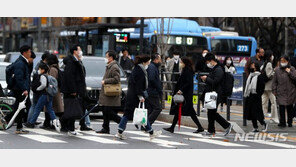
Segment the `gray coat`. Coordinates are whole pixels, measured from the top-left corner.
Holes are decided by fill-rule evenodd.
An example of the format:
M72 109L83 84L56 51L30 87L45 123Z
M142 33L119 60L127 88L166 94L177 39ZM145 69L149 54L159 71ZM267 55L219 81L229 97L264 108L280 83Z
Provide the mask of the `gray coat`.
M103 79L105 83L103 84L118 84L120 81L120 71L119 67L116 62L117 61L114 61L112 62L106 66L106 70ZM104 86L102 86L102 88L100 92L99 100L99 104L102 106L110 106L108 107L117 106L121 106L121 97L119 96L106 96L104 93Z
M293 80L296 80L296 71L294 67L291 67L291 69L290 73L287 73L284 68L276 68L275 71L274 78L273 76L272 90L275 95L277 99L277 103L280 105L291 105L295 103L296 101L296 89L294 83L293 85Z

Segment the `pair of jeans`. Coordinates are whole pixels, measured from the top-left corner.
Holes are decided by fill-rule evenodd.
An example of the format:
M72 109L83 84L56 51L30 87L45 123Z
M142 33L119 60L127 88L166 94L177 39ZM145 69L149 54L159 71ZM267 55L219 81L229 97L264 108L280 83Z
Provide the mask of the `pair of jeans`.
M37 95L33 95L33 102L29 110L27 120L29 121L33 115L35 107L38 101L38 99Z
M287 108L287 114L288 118L287 123L290 125L292 125L294 115L293 112L293 105L289 105L285 106L283 105L279 105L280 117L280 124L286 124L286 116L285 111Z
M34 110L34 111L32 118L28 121L30 122L28 123L35 124L36 121L41 111L44 107L45 106L50 116L51 121L52 120L56 119L56 116L53 110L52 103L53 97L48 95L44 95L46 94L40 96L42 97L39 98Z
M230 123L223 118L218 112L217 114L217 109L208 109L208 114L207 112L208 120L208 132L213 133L215 133L215 121L216 121L225 129L227 129L230 125Z
M159 115L161 113L162 109L160 102L160 97L158 96L149 96L146 100L145 104L146 104L148 112L148 119L151 125L153 124Z
M110 120L112 120L117 123L119 124L121 120L121 117L116 114L118 113L114 112L113 108L108 106L104 106L103 111L103 126L102 124L103 129L108 130L106 131L110 131L110 126L109 128Z

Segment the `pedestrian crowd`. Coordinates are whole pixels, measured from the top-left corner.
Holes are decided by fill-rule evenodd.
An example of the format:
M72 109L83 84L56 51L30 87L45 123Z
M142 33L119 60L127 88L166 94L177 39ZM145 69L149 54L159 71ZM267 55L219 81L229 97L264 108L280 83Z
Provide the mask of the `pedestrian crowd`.
M9 68L12 74L8 80L8 86L16 100L12 112L4 117L8 123L18 109L19 103L26 99L26 108L21 110L15 120L17 124L15 134L26 134L30 132L23 128L23 124L28 128L34 128L41 123L37 121L41 111L45 111L45 120L40 128L49 129L54 129L59 132L65 132L70 136L77 136L75 121L79 119L80 131L90 131L89 118L85 116L88 99L86 89L86 71L82 61L83 53L79 45L74 45L70 50L70 54L62 60L65 70L61 70L57 56L48 52L44 53L40 62L33 68L33 60L36 56L29 46L25 45L20 48L20 56ZM135 109L140 108L142 102L146 107L148 112L146 124L134 126L138 129L149 134L151 139L161 135L162 130L154 130L152 126L162 110L163 85L160 76L159 70L162 63L162 55L157 53L150 55L143 54L137 56L132 61L127 50L123 50L122 56L118 57L115 51L110 50L105 53L106 63L106 70L101 82L102 86L97 104L102 105L103 121L102 128L95 133L110 134L110 119L118 124L118 130L115 136L120 139L127 139L124 134L128 121L133 119ZM215 55L207 50L203 51L194 65L189 57L181 55L176 49L172 54L172 58L166 58L165 69L173 74L166 74L164 78L172 83L166 85L170 89L176 101L181 97L181 102L172 102L169 114L174 116L171 126L163 129L173 134L177 123L181 121L181 116L190 116L197 128L193 133L205 132L197 116L193 104L194 77L196 72L204 72L208 74L198 76L205 86L199 88L202 92L200 99L203 103L203 111L207 110L208 124L206 135L215 135L215 122L219 123L225 130L225 136L231 132L233 125L220 115L217 107L221 105L221 112L229 96L229 88L232 92L231 79L226 78L238 73L231 57L226 57L222 64ZM246 84L243 94L245 101L247 120L251 120L254 128L253 132L259 132L257 121L262 125L262 131L267 131L268 123L265 119L264 113L271 109L271 120L278 123L279 127L286 127L286 122L291 128L294 115L296 100L296 71L289 58L285 56L276 61L272 51L259 48L256 52L256 56L249 59L245 66ZM128 74L128 89L122 117L118 115L114 108L122 105L120 92L121 88L120 73L120 65ZM206 99L210 93L210 102ZM29 97L32 90L32 101Z

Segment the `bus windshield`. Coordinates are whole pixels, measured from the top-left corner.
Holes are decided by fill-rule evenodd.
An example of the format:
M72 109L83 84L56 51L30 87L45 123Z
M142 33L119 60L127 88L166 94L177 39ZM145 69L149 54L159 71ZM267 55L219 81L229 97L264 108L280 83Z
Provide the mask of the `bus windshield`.
M251 54L252 41L241 40L231 39L211 39L211 50L214 52L218 55L222 55L237 56L250 56Z

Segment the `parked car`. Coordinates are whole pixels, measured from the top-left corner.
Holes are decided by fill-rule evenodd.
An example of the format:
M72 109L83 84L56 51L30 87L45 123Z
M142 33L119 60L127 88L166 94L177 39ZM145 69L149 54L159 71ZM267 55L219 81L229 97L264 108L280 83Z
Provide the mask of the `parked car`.
M6 89L7 87L6 78L6 74L5 76L6 72L5 71L7 66L11 64L11 63L4 62L0 62L0 83L2 87L2 88Z
M106 63L105 58L101 57L88 56L84 56L83 61L82 61L85 67L86 71L86 78L87 94L88 98L87 107L89 109L91 108L98 102L100 93L102 87L101 82L103 78L107 64ZM117 111L122 111L126 100L126 97L128 86L127 78L123 70L119 65L120 69L122 93L121 98L121 106L114 109ZM63 71L64 66L61 60L60 63L61 71ZM103 111L100 105L96 110L95 112Z

